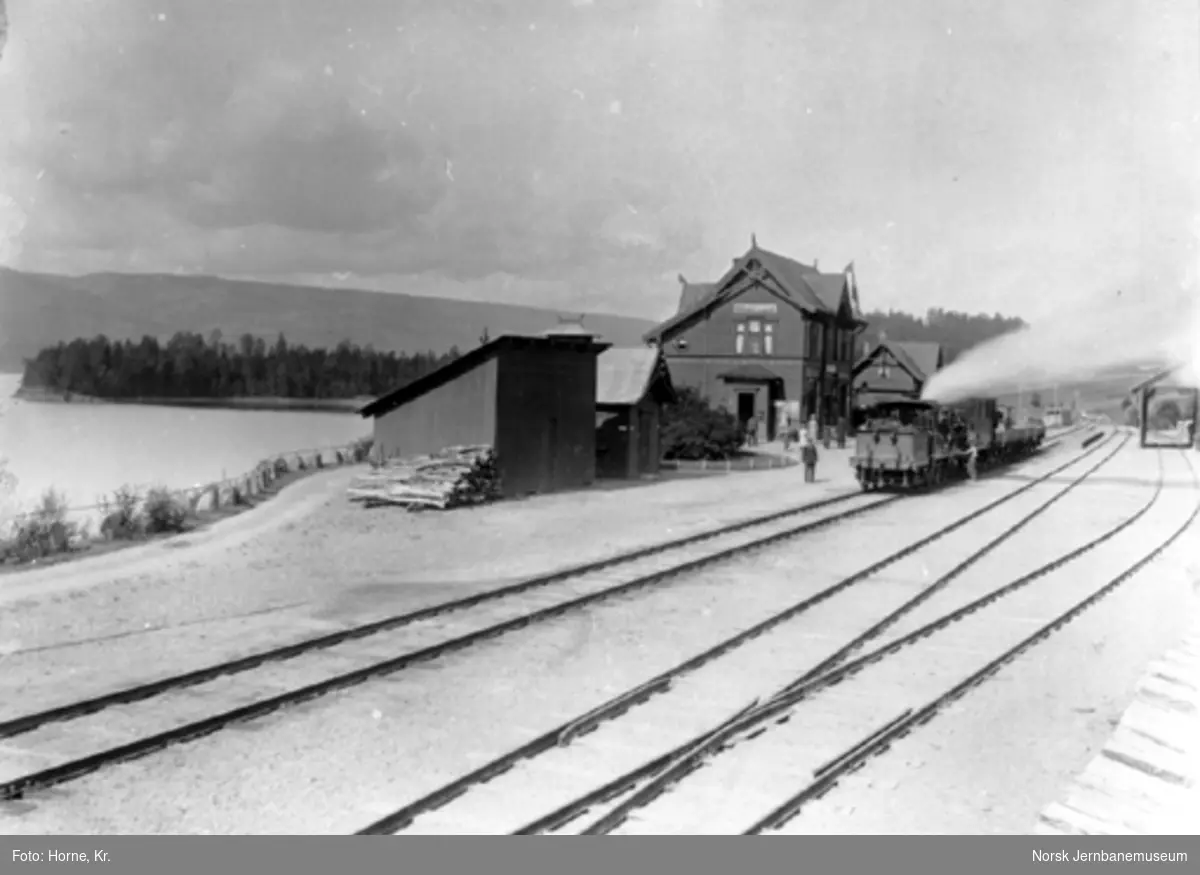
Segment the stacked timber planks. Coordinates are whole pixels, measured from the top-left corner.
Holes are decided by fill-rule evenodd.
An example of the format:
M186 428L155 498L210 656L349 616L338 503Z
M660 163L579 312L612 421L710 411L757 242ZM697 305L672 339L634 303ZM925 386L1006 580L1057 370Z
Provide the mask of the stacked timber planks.
M449 447L431 455L387 460L372 468L371 472L352 481L348 489L348 499L372 506L387 504L402 506L415 510L430 508L446 509L496 500L500 494L499 476L492 447L486 445Z

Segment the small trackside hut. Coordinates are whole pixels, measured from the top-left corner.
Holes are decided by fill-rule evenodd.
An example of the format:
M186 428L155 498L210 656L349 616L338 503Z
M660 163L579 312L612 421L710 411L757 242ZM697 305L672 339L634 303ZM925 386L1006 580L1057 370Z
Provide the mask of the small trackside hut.
M382 459L421 455L457 445L490 445L494 448L503 497L567 490L591 485L595 478L595 405L598 355L609 347L586 334L549 332L539 337L507 335L488 342L443 367L384 396L359 411L362 417L373 419L375 450Z
M1189 448L1197 445L1195 420L1200 402L1200 391L1193 376L1182 365L1162 370L1132 388L1131 392L1137 400L1139 415L1141 447L1164 447Z
M597 477L616 479L634 479L658 473L661 453L660 430L662 406L675 401L675 392L664 356L655 348L611 348L600 355L597 364L596 427Z

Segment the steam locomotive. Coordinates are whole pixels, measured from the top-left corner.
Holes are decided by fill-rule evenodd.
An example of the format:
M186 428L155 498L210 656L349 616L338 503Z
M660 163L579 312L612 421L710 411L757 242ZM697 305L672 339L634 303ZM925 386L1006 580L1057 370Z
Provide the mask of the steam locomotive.
M891 399L877 402L864 412L864 421L857 434L855 452L851 462L863 491L887 487L916 488L935 485L965 473L973 447L978 470L1013 461L1034 452L1044 441L1046 429L1041 419L1027 418L1017 424L1013 408L999 405L995 399L971 399L949 405L910 399Z

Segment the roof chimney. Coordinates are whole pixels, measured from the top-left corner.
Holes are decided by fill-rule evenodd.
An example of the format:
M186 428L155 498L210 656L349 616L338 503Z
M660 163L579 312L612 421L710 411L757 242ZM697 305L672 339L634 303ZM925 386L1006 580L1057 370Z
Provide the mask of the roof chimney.
M751 248L755 250L758 248L757 240L756 238L756 234L752 232L751 239Z
M683 286L687 286L687 281L683 274L679 273L677 277L679 282Z
M819 260L816 258L814 258L813 265L814 270L818 269L819 264Z

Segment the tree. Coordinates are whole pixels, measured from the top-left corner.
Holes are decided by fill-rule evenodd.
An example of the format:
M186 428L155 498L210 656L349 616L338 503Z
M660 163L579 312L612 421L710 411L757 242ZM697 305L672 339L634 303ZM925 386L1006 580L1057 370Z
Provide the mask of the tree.
M294 398L335 398L377 395L421 377L460 356L456 347L443 354L428 352L413 355L382 353L343 341L333 349L312 349L290 344L281 333L269 348L264 340L245 333L236 344L225 343L218 331L206 337L179 331L161 348L156 338L146 337L138 344L98 337L90 341L78 340L44 349L25 363L23 386L109 398L217 398L251 396L272 396Z

